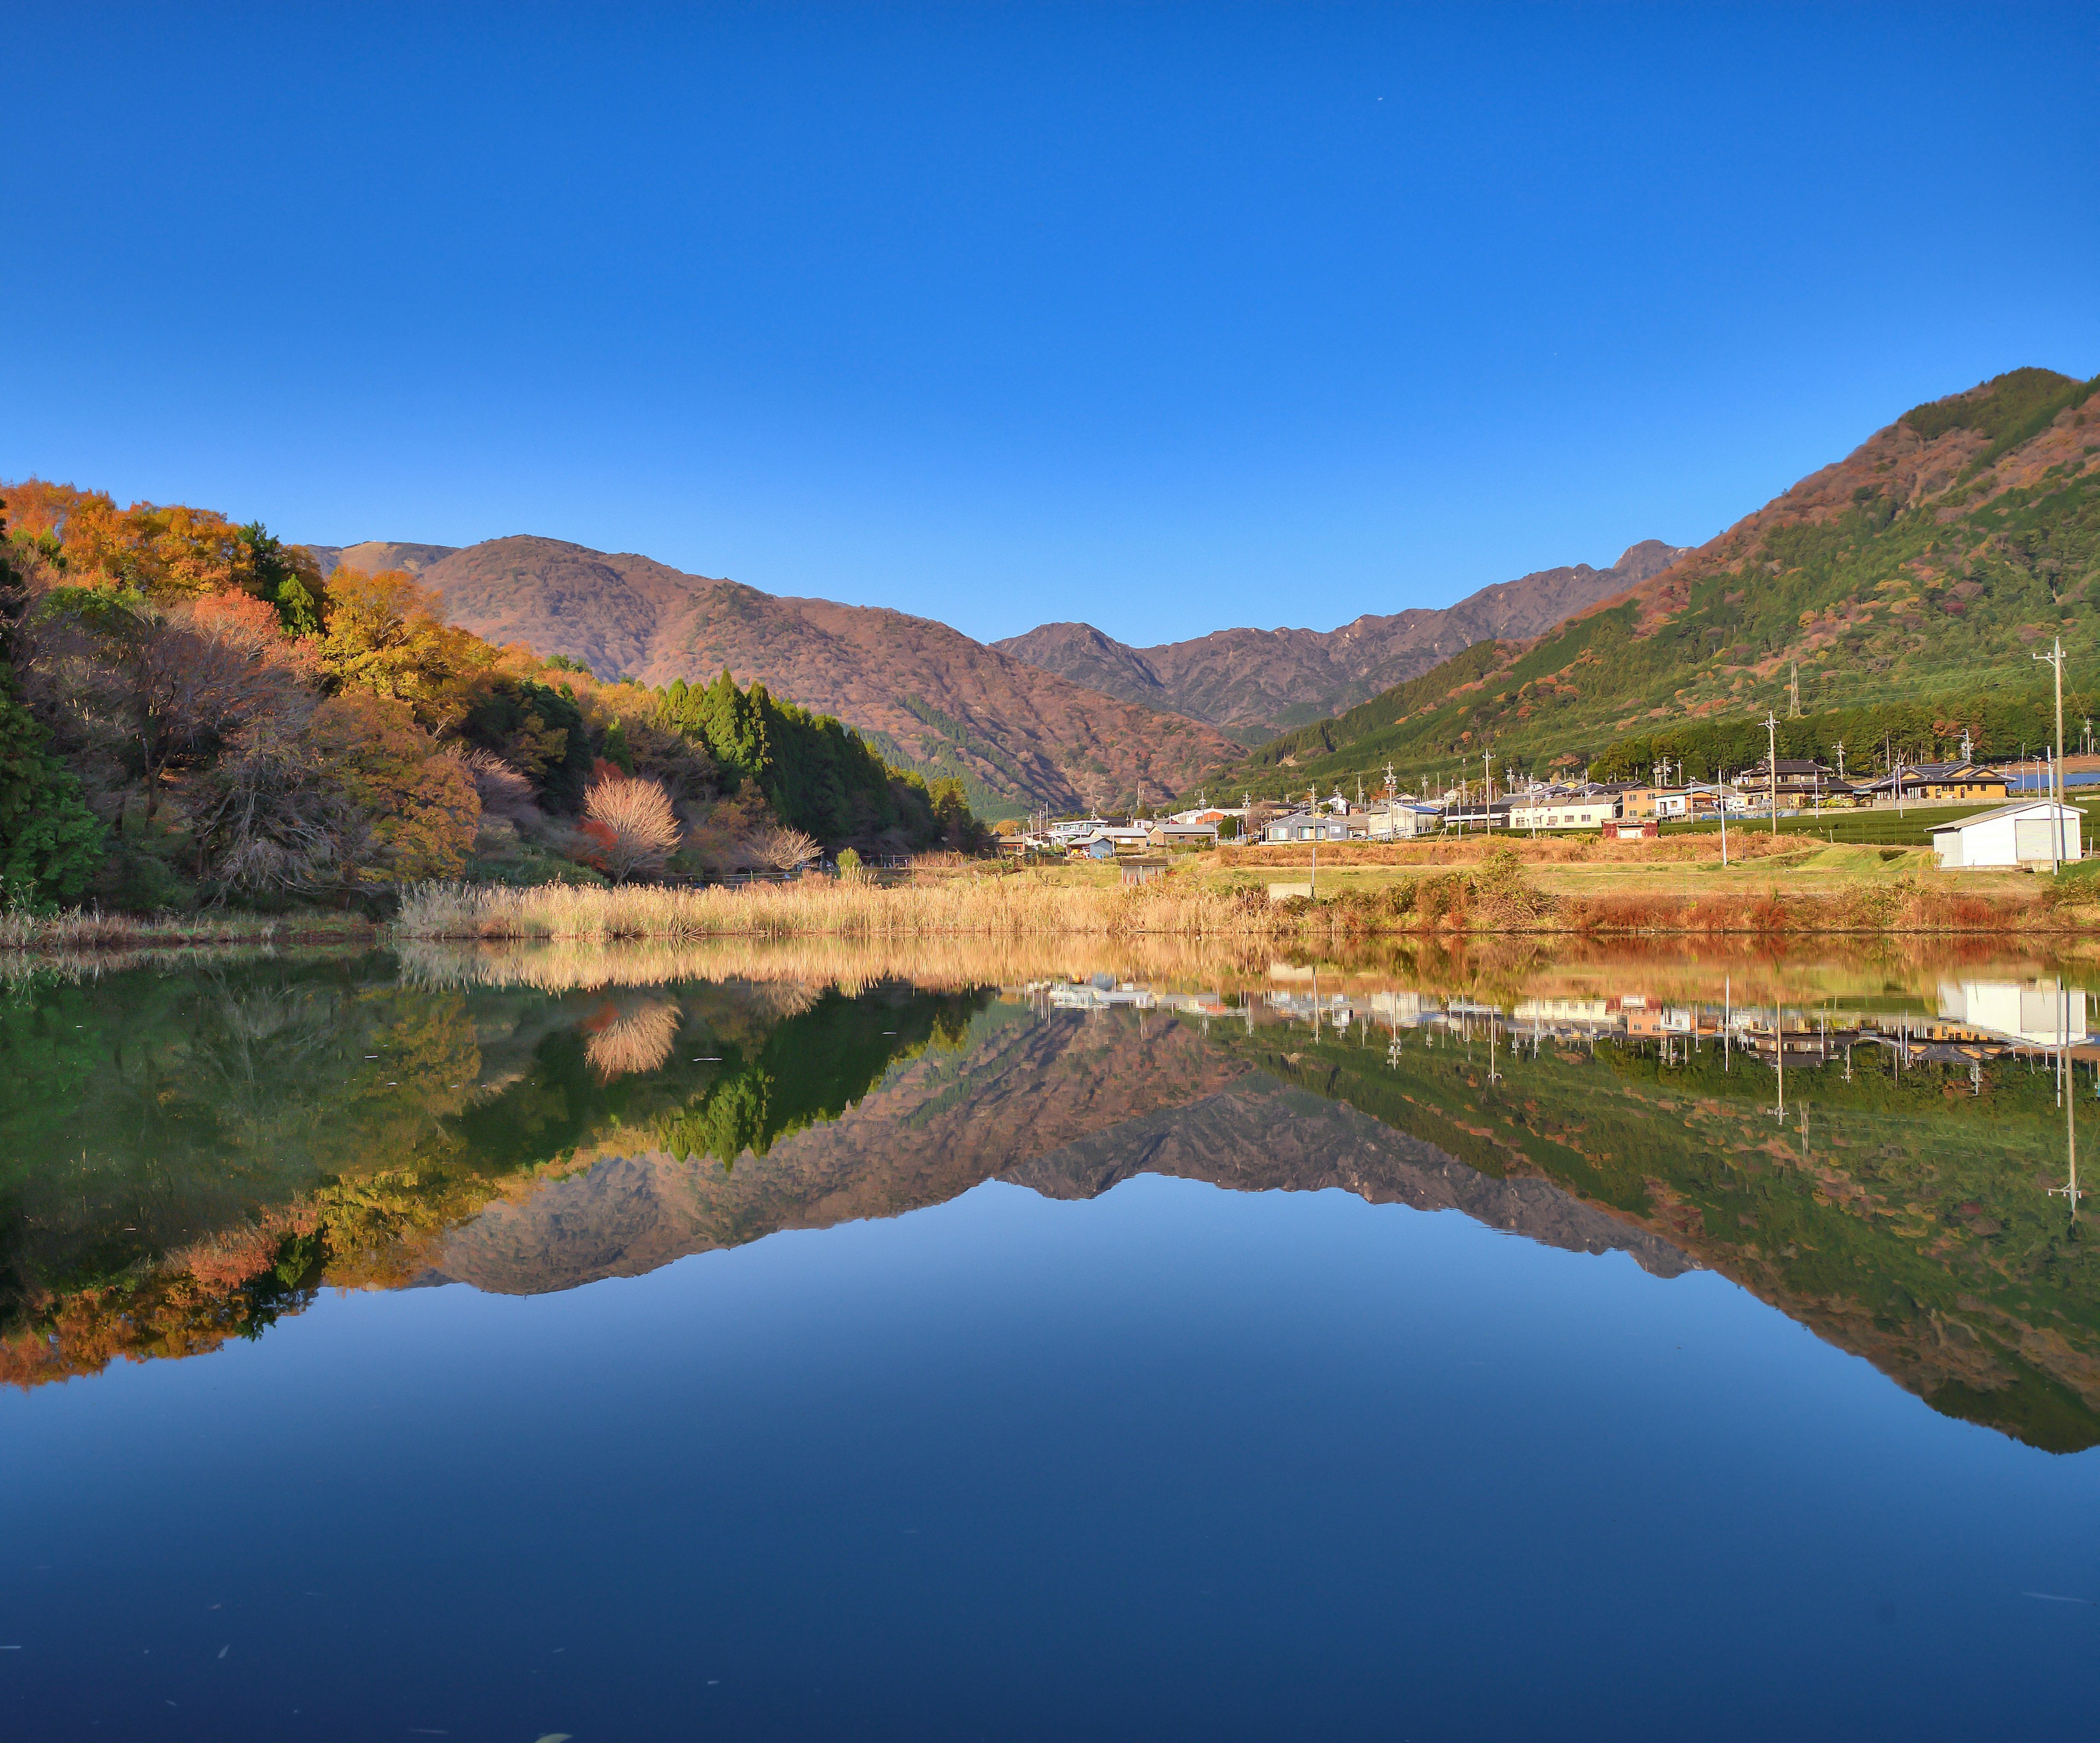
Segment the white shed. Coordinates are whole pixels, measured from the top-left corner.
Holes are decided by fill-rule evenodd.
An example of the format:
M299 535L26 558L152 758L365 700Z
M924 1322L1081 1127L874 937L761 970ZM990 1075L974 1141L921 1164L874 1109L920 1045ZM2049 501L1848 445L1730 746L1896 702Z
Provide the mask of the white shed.
M1413 838L1418 836L1441 833L1445 817L1441 808L1432 805L1397 803L1382 809L1374 808L1368 813L1369 834L1372 839Z
M2081 858L2080 813L2076 808L2044 799L2006 805L1932 829L1930 838L1942 868L2046 866L2054 859L2073 862Z

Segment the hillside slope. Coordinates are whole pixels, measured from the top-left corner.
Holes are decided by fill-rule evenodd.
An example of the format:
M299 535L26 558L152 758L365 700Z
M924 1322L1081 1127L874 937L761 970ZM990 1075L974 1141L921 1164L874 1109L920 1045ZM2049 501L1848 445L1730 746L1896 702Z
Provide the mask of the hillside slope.
M373 574L397 570L417 576L439 561L452 554L457 548L386 541L368 541L346 547L309 546L306 548L318 559L324 577L342 565Z
M1538 767L1579 767L1626 735L1699 723L1727 726L1743 756L1762 753L1766 711L1788 716L1789 677L1798 667L1803 714L1873 707L1910 710L1920 750L1946 750L1968 727L1984 750L2006 749L2009 698L2027 719L2042 680L2030 655L2061 632L2072 653L2065 695L2074 721L2083 715L2100 626L2100 409L2086 407L2097 385L2045 370L2023 369L1914 409L1665 570L1534 640L1483 643L1360 706L1276 739L1220 778L1267 793L1376 770L1390 759L1406 777L1478 765L1484 747ZM1789 753L1828 748L1793 742L1821 728L1798 721Z
M722 669L858 729L893 762L931 776L960 775L981 814L1011 816L1043 803L1069 810L1134 795L1140 780L1149 797L1175 790L1240 754L1241 746L1204 724L1101 694L998 652L936 622L886 610L772 596L732 581L693 576L640 555L607 553L554 539L518 535L462 548L364 545L338 553L348 561L401 552L418 561L420 580L441 591L450 619L496 643L518 642L582 661L602 678L620 675L655 684L710 679Z
M1128 647L1085 623L1052 623L993 645L1001 651L1114 697L1213 723L1252 745L1286 728L1352 706L1484 640L1534 637L1591 605L1657 574L1685 552L1652 539L1631 546L1608 570L1579 565L1541 571L1481 589L1449 607L1361 617L1334 631L1229 629L1189 640L1141 649Z

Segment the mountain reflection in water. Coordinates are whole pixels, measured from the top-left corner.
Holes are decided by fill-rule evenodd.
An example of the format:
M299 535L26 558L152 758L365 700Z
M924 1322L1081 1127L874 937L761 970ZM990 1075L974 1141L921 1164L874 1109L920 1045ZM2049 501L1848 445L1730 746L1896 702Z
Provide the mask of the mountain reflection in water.
M1 1374L24 1386L133 1358L198 1354L304 1307L319 1290L462 1283L507 1295L569 1289L774 1234L914 1211L999 1179L1057 1199L1092 1198L1136 1173L1169 1174L1245 1192L1339 1189L1371 1202L1452 1210L1547 1246L1628 1255L1656 1278L1715 1269L1948 1413L2057 1451L2100 1442L2100 1288L2074 1172L2079 1117L2096 1094L2082 987L2034 966L1933 975L1722 971L1650 960L1536 966L1498 986L1272 965L1176 987L1101 976L942 989L752 977L664 982L610 971L569 991L511 959L501 973L370 957L24 980L0 1013Z

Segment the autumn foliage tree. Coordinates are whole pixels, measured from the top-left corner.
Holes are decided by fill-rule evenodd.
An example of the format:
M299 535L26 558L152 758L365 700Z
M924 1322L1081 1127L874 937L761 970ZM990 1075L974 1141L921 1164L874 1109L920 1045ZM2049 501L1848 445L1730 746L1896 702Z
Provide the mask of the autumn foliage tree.
M329 577L319 658L325 678L337 689L361 691L406 703L423 729L439 732L459 726L473 704L474 680L492 667L496 650L479 638L443 623L438 596L398 570L371 574L340 568Z
M307 552L276 540L258 522L240 526L214 510L139 502L120 510L108 495L33 478L7 487L17 533L42 551L73 583L135 590L157 604L167 605L230 591L249 593L276 607L290 585L310 601L318 596L319 569Z
M367 883L392 883L457 876L465 867L481 813L473 775L455 759L442 755L431 736L419 726L408 705L395 699L346 693L324 700L315 711L310 731L312 742L342 780L346 791L371 822L372 841L358 868L359 878Z
M132 588L65 587L46 594L29 627L38 644L38 664L65 709L89 731L111 742L143 790L147 820L153 819L169 778L213 756L240 731L262 717L298 707L303 688L296 658L279 636L275 614L262 603L240 593L224 593L163 608Z

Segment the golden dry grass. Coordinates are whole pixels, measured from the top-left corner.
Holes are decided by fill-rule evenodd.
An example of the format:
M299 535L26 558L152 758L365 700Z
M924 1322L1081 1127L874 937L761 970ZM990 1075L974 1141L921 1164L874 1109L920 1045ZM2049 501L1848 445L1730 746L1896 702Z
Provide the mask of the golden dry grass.
M1299 929L1298 919L1242 894L1183 883L1127 887L1077 887L1025 873L924 882L893 887L827 880L696 889L630 887L607 889L551 886L521 889L452 883L419 885L405 896L395 932L407 939L681 940L732 936L784 937L811 934L882 940L951 936L1016 938L1046 934L1106 938L1150 935L1189 938L1263 939Z
M1489 935L1930 933L2084 931L2093 909L2067 905L2033 878L2014 891L1987 891L1952 878L1876 877L1808 888L1776 873L1725 883L1695 879L1672 887L1563 891L1542 887L1514 854L1396 881L1379 890L1341 890L1328 900L1270 903L1260 890L1221 886L1189 867L1156 884L1132 887L1073 882L1052 872L940 878L893 887L823 880L727 888L421 886L408 894L395 932L403 940L543 940L593 943L830 936L909 946L915 958L935 939L1183 940L1247 947L1326 939L1424 933Z

